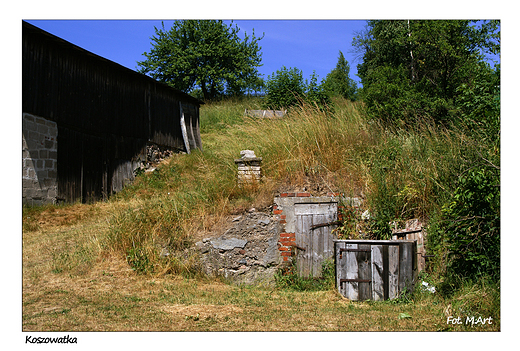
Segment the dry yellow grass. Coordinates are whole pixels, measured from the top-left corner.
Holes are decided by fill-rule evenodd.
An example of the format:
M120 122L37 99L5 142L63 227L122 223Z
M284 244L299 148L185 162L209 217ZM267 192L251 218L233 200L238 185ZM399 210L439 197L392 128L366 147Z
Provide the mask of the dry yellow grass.
M450 308L451 301L430 297L412 303L368 302L351 302L334 291L294 292L272 288L242 287L234 286L209 278L189 279L173 275L159 276L136 274L122 257L108 254L96 245L103 235L106 212L100 210L94 218L71 225L42 227L39 231L23 232L23 291L22 330L27 332L40 331L414 331L469 330L463 326L447 326L445 311ZM66 251L73 254L78 247L91 247L87 265L78 257L69 258L68 265L62 263L63 271L56 270L58 257L55 252L64 242L68 243ZM500 320L491 325L475 327L471 330L494 331L500 330ZM399 319L399 313L407 313L411 318Z

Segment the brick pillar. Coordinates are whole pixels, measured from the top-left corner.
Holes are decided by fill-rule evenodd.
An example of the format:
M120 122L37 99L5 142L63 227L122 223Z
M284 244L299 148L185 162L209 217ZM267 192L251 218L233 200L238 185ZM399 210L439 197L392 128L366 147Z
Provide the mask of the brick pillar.
M238 172L237 176L238 184L242 185L246 183L250 183L259 182L261 179L261 164L262 158L255 156L253 151L245 150L241 152L243 158L234 160L238 167Z
M280 224L281 232L279 236L278 247L284 263L290 263L292 260L292 256L293 256L296 239L294 232L285 232L286 216L283 212L283 209L279 209L277 205L274 205L273 210L273 214L277 216Z

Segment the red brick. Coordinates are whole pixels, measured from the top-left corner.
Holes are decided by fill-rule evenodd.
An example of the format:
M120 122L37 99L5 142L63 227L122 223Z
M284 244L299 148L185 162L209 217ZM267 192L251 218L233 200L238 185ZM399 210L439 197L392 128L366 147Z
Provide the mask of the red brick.
M292 256L290 251L283 251L285 252L281 252L281 256L289 257Z
M280 219L285 220L286 219L286 215L282 215L281 214Z
M283 245L286 246L294 246L295 240L295 238L283 238L278 241L278 242Z
M280 236L281 238L286 237L292 237L290 236L295 234L293 233L286 233L282 232L281 234L280 232Z
M279 251L283 251L286 252L292 250L288 247L282 246L280 248L279 246Z
M278 223L282 224L286 224L287 223L286 220L280 220L280 222Z
M280 210L275 210L272 212L276 215L278 215L282 213L284 211Z
M287 197L288 195L288 193L282 193L281 192L280 197Z
M296 197L297 196L298 197L309 197L311 196L310 193L306 192L302 193L297 193Z

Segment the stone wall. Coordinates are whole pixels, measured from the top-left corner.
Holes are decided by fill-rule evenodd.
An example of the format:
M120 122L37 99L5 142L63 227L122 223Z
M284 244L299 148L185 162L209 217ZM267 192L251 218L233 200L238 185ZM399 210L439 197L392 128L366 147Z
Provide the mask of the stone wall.
M274 277L281 260L277 247L279 228L274 216L268 213L253 211L233 218L231 226L219 237L206 238L196 243L196 247L200 252L203 271L210 276L220 276L239 284L269 285L274 283Z
M49 203L55 203L57 195L57 141L58 129L56 123L43 118L24 113L22 117L22 198L23 204L34 205L39 205Z

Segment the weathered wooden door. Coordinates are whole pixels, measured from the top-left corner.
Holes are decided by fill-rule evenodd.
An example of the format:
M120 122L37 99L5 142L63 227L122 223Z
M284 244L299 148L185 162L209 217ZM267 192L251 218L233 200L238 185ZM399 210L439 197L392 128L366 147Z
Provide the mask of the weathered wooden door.
M341 294L351 300L383 300L397 298L401 292L412 289L416 273L415 246L415 241L402 241L344 240L337 240L336 245L337 288Z
M295 236L297 250L296 263L297 270L299 275L305 277L317 277L321 275L323 261L334 256L334 236L330 233L334 226L332 225L313 227L320 224L326 224L337 220L337 203L330 203L303 203L295 204L296 230Z

